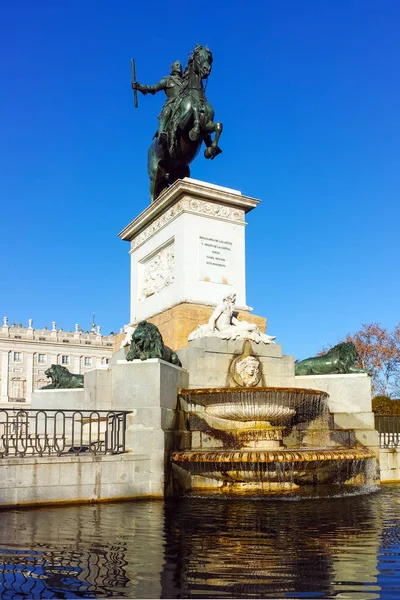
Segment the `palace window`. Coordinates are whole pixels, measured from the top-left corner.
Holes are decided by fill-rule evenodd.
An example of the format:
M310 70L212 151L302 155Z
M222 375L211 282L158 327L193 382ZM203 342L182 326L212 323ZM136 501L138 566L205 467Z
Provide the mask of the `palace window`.
M45 364L47 360L47 358L46 354L38 354L38 363L43 364Z
M22 360L22 353L20 352L14 352L13 354L13 358L14 362L21 362Z
M92 358L90 357L85 357L84 360L84 365L87 367L92 366Z
M17 378L13 378L11 382L11 388L10 393L11 401L24 401L25 399L25 380Z
M62 365L69 365L70 361L70 357L66 355L62 355L61 357L61 361Z

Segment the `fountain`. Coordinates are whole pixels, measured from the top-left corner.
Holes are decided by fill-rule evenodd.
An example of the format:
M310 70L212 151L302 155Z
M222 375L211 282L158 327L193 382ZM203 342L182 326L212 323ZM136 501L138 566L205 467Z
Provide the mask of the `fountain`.
M99 375L102 385L95 397L103 404L106 386L110 387L111 407L132 410L132 421L127 431L128 446L147 459L141 463L136 484L139 494L172 496L189 490L219 490L231 493L287 493L310 484L340 483L357 484L368 480L368 470L379 454L379 440L371 407L371 386L368 375L354 369L354 355L347 346L333 348L329 357L307 360L296 374L294 356L283 354L281 345L267 329L267 318L253 314L246 301L245 242L246 215L260 202L233 189L185 178L176 181L119 234L130 245L131 267L131 317L122 344L111 361L111 377ZM179 360L166 364L163 343L173 349ZM258 260L254 267L258 278L264 277ZM156 336L148 330L147 321L159 329ZM126 343L138 344L138 348L130 348L128 361ZM93 376L87 375L88 389Z
M232 494L251 493L284 493L293 492L303 485L335 483L360 484L367 483L369 468L375 461L375 455L372 451L357 444L355 440L347 440L347 445L331 436L330 425L330 415L327 404L328 394L319 390L296 388L258 387L254 388L226 388L181 390L179 394L181 420L189 436L183 436L187 447L172 452L171 459L175 469L175 488L198 490L215 489ZM183 473L190 473L189 483Z

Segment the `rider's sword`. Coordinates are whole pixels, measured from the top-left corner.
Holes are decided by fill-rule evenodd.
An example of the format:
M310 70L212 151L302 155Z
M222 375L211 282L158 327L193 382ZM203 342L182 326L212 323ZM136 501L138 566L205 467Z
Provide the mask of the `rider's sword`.
M132 83L136 83L136 75L135 62L133 58L131 59L132 79ZM137 89L133 89L134 103L134 107L137 108L138 108L138 100Z

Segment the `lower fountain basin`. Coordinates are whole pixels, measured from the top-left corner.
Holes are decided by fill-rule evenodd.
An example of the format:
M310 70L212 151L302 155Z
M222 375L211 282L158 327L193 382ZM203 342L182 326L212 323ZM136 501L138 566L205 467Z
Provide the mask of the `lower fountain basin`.
M200 476L200 480L212 480L222 486L224 490L233 493L249 493L253 492L268 493L287 493L295 490L302 484L317 483L366 483L367 463L375 464L375 454L366 448L358 447L357 448L327 449L307 449L293 450L289 449L269 450L208 451L200 450L173 452L171 456L172 462L195 476ZM209 486L200 483L200 488Z
M375 453L365 447L355 447L357 448L327 449L281 449L273 451L267 450L259 450L255 451L247 450L217 450L213 451L207 450L174 451L171 455L172 461L178 464L184 464L185 468L194 463L210 464L233 463L283 463L338 461L351 461L372 458L376 458Z

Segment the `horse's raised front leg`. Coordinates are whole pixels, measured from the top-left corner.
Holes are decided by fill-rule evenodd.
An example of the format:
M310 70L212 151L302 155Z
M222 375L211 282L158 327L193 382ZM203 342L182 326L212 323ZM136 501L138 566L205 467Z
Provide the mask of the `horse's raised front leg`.
M219 139L223 130L223 124L219 122L211 122L211 121L207 123L205 130L207 134L204 139L207 147L204 153L205 158L209 159L213 159L222 152L218 145ZM211 133L215 132L214 140L211 139Z

